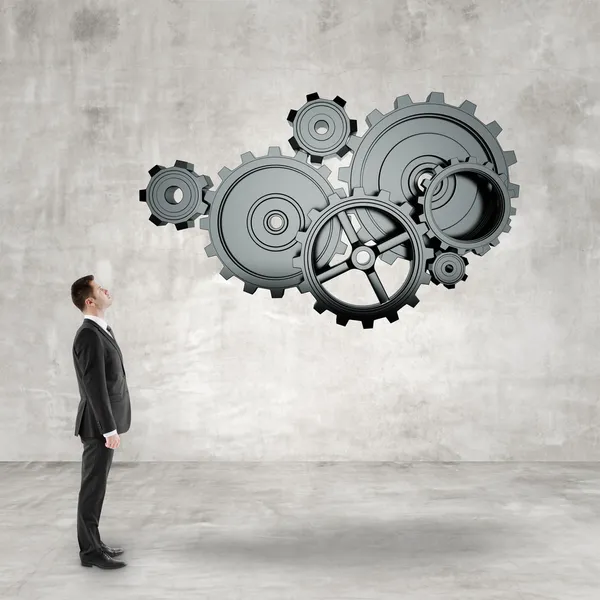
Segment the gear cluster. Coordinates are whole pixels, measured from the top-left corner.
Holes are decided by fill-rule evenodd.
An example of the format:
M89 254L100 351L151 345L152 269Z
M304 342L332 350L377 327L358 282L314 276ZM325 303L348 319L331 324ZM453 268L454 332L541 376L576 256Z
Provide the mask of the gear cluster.
M444 94L432 91L424 102L413 102L408 94L397 98L388 114L375 110L366 117L368 128L363 137L357 136L357 122L348 117L343 98L322 99L316 93L308 94L304 106L289 111L287 119L294 132L289 142L295 154L283 155L279 146L270 147L266 155L257 157L246 151L237 167L219 171L220 184L214 186L210 176L196 173L193 164L178 159L172 167L153 166L147 188L140 190L140 200L148 203L154 225L174 224L179 231L198 225L209 232L210 242L204 250L209 257L217 257L222 265L221 274L226 280L234 276L243 282L243 291L252 294L260 287L269 290L273 298L282 298L286 289L294 287L315 297L314 310L334 313L337 324L345 326L351 320L360 321L366 330L378 319L398 320L398 311L405 305L416 307L420 285L432 283L451 289L466 278L467 252L481 256L499 243L501 235L510 231L510 221L516 211L511 202L519 195L519 186L509 180L508 168L517 162L514 151L503 151L496 139L502 130L496 121L486 124L475 117L476 105L466 100L459 107L444 103ZM325 287L328 282L352 270L363 273L378 302L363 305L344 301ZM391 266L400 258L408 273L394 292L387 291L377 271L378 259ZM348 192L330 184L331 171L322 160L350 154L350 166L339 168L338 179L347 184Z

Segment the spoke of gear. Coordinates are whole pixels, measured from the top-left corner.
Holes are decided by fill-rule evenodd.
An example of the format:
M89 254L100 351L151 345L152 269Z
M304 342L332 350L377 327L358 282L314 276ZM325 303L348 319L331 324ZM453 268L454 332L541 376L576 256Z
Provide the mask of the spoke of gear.
M357 132L357 121L349 118L344 108L346 101L337 95L333 100L321 99L317 93L306 95L307 101L299 110L290 110L287 119L289 123L293 128L293 136L288 140L294 151L303 150L307 152L312 163L322 164L323 159L335 156L342 157L350 150L347 144L351 135Z
M266 156L256 158L250 151L241 156L242 164L233 170L224 168L218 173L222 181L217 189L206 192L205 201L209 206L208 217L200 220L200 227L209 231L211 243L204 249L209 257L216 256L224 266L220 273L225 280L235 276L244 283L244 291L252 295L259 288L269 289L273 298L282 298L286 288L297 286L302 280L302 271L293 266L292 260L300 248L295 236L308 225L308 213L313 209L325 209L331 197L346 197L343 189L334 190L328 179L330 171L325 165L316 168L307 163L307 154L300 150L293 156L283 156L279 147L270 147ZM321 233L316 243L319 264L327 264L336 253L344 253L347 247L341 240L341 228L337 222L331 222Z
M467 280L466 267L469 264L467 259L459 255L453 251L444 252L437 249L434 260L430 262L428 269L431 274L431 281L436 285L442 285L448 289L454 289L457 283Z
M459 107L444 103L444 93L431 92L425 102L414 103L408 94L396 98L393 110L386 114L374 109L366 118L368 129L362 138L356 135L350 137L348 144L353 153L350 166L339 169L338 179L347 183L350 194L357 187L363 188L367 194L374 194L380 189L389 190L393 202L406 199L415 204L424 191L426 181L432 177L436 167L446 165L454 156L465 161L470 155L482 163L491 162L494 170L507 176L506 184L512 198L518 197L519 186L508 181L508 168L517 162L514 151L503 151L496 138L502 130L496 121L485 124L475 117L476 105L466 99ZM473 215L468 213L473 206L468 192L472 191L466 179L454 190L455 181L451 177L437 190L433 202L434 211L443 207L448 196L454 195L451 219L446 222L442 219L443 214L438 215L438 223L442 229L454 227L457 236L463 227L468 228ZM363 209L356 212L358 219L369 234L374 237L393 232L393 225L384 214L370 214Z
M442 250L454 249L461 255L469 251L482 255L498 244L501 233L510 231L510 217L516 214L516 209L511 206L511 195L507 186L507 176L494 171L492 163L479 164L477 157L468 157L464 162L454 157L446 168L438 166L434 169L434 177L424 182L426 193L418 201L424 210L419 220L430 227L427 234L430 239L438 241ZM467 223L466 217L458 218L463 214L462 204L457 207L452 194L446 199L444 206L435 210L433 206L435 193L444 187L445 181L465 179L473 190L466 198L472 207L467 213L470 217ZM459 231L452 227L444 228L440 221L445 224L449 221L461 221L461 226ZM460 184L456 182L452 186L454 195Z
M301 293L311 292L315 299L314 309L321 314L326 310L335 314L337 325L346 326L349 320L361 321L364 329L371 329L376 319L386 318L391 322L398 320L398 311L405 305L415 307L419 301L416 294L419 287L430 282L430 276L426 269L428 261L434 257L433 250L425 246L424 237L428 227L424 224L417 224L413 217L414 209L408 202L392 203L388 192L380 191L377 196L367 195L358 187L350 198L342 199L336 195L329 197L329 206L323 210L315 209L308 214L311 222L306 231L300 231L296 238L301 244L301 254L292 261L304 273L304 280L297 286ZM359 269L365 273L378 299L378 303L369 305L357 305L341 301L326 290L322 284L352 269ZM401 244L409 243L411 250L411 263L406 279L394 294L388 295L375 269L375 264L377 257ZM396 233L390 237L375 240L376 245L365 245L359 238L348 216L349 211L359 208L384 212L396 222ZM320 233L331 221L339 221L351 245L351 256L346 260L333 266L319 266L315 260L315 249Z
M147 203L151 212L149 220L157 226L162 226L173 223L178 231L194 227L195 220L206 213L208 207L203 201L206 190L214 185L209 176L195 173L194 164L176 159L174 166L166 168L160 165L155 165L149 172L151 178L147 188L139 190L139 200ZM177 194L181 196L178 200Z

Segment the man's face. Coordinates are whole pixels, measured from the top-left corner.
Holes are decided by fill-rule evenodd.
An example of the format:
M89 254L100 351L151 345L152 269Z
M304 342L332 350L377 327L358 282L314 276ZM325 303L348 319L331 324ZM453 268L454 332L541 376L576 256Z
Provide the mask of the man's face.
M93 297L86 300L86 307L96 306L100 310L105 310L112 305L112 298L108 290L103 287L94 280L90 284L93 290Z

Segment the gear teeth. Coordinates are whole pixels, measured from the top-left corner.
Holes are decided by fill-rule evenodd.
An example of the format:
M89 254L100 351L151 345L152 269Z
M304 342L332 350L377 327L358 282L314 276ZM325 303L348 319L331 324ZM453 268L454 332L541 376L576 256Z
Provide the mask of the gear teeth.
M477 158L473 156L469 156L466 161L468 163L475 164L479 164L479 162Z
M444 167L440 165L436 165L434 168L434 172L436 175L442 172ZM430 178L429 180L425 180L431 182Z
M292 263L293 267L298 268L296 269L301 269L303 264L302 256L300 255L301 256L297 256L292 259Z
M483 246L475 249L473 251L476 255L481 256L482 256L487 253L490 249L490 246L486 244L486 245Z
M514 199L519 197L519 194L520 186L516 184L512 183L510 183L508 187L509 187L509 191L510 197Z
M494 164L490 161L486 161L488 162L483 163L483 166L488 169L495 172Z
M340 326L346 327L349 321L349 318L338 315L336 317L336 324Z
M379 258L384 262L389 265L393 265L395 261L399 258L398 255L389 250L379 255Z
M511 225L507 224L503 230L503 232L508 233L510 232L512 228Z
M200 219L199 223L199 227L200 229L208 231L209 229L209 218L207 217L208 218Z
M436 238L435 234L430 230L428 230L425 235L426 235L429 240L435 240ZM446 244L446 248L447 250L447 246ZM423 214L422 216L424 216Z
M279 146L269 146L267 156L272 157L280 157L283 155Z
M465 100L459 107L459 109L468 114L474 116L476 111L477 106L473 103L468 100Z
M213 186L213 182L211 178L207 175L197 175L199 185L203 191L204 190L207 189Z
M306 240L307 236L307 232L305 231L299 231L296 236L296 241L302 243L300 244L304 244Z
M497 139L498 135L502 132L502 127L494 120L486 125L486 127L492 135Z
M320 212L317 208L313 208L308 212L307 216L310 220L313 224L315 220L319 218Z
M310 287L307 281L303 280L298 286L296 286L298 290L301 294L307 293L310 291Z
M439 104L444 104L444 93L440 92L431 92L427 97L426 102L430 103Z
M394 102L394 109L400 109L405 108L412 105L413 103L412 99L411 99L410 95L406 94L396 98Z
M444 288L445 287L448 289L455 289L455 284L444 284Z
M216 252L213 245L211 243L204 248L206 254L208 258L214 257L216 256Z
M420 284L425 285L429 285L431 281L431 275L427 272L423 272L420 279Z
M437 286L440 285L440 281L436 278L432 276L432 280L431 280L433 284Z
M517 163L516 153L512 150L509 151L504 151L503 153L508 167L509 167Z
M420 301L416 295L414 295L408 299L407 304L413 308L414 308L418 305Z
M194 221L195 220L191 219L189 220L175 224L176 230L180 231L181 230L189 229L194 227Z
M400 205L399 206L400 211L404 213L406 215L410 217L411 217L413 212L413 208L411 204L407 202L405 202Z
M468 275L465 273L461 280L462 281L466 281L468 279Z
M189 172L193 172L194 170L194 165L195 164L180 160L176 160L174 164L175 167L182 168L189 171Z
M328 197L330 204L339 202L340 201L346 198L346 194L344 189L342 188L335 188L334 190L335 194ZM337 198L333 197L337 195Z
M204 196L203 201L210 206L214 200L215 195L215 191L211 190L207 190Z
M222 279L228 280L232 278L233 277L233 273L228 267L224 266L223 267L220 272L220 275L224 278Z
M375 109L366 117L366 121L369 127L373 127L376 124L383 118L383 114L377 109Z
M226 167L223 167L218 173L218 175L223 182L230 174L231 174L232 170Z
M146 189L140 189L139 192L139 201L144 202L146 202Z
M309 94L306 97L307 102L317 100L320 98L317 92Z
M149 218L150 221L157 226L164 226L168 223L162 221L156 216L153 213Z
M498 238L493 239L495 240L490 241L489 245L492 247L495 247L499 245L500 241ZM509 229L510 231L510 228Z
M361 137L354 134L349 137L349 138L347 142L348 147L354 152L358 149L360 142L362 138Z
M285 289L281 288L277 288L277 289L270 289L271 297L274 299L278 299L283 298Z
M450 165L454 165L459 163L461 161L456 157L455 157L450 160Z
M306 163L308 158L308 153L302 149L298 149L295 154L293 158L293 159L303 163Z
M324 305L317 301L315 303L313 307L315 311L316 311L320 314L324 314L322 313L325 312L326 308Z
M398 321L399 317L397 312L392 311L386 314L386 316L387 320L391 323Z
M350 153L350 149L347 145L343 145L336 153L336 154L339 158L343 158L349 151Z
M433 258L434 256L434 250L430 248L426 248L424 251L424 256L425 260L428 260Z
M336 248L336 254L341 254L343 255L346 251L348 247L348 245L344 242L340 240L337 245Z
M287 141L291 144L290 145L294 151L300 151L300 146L294 136L293 136Z
M468 266L469 264L469 262L467 258L463 258L463 259L465 266Z
M350 168L348 167L340 167L338 170L338 174L337 176L338 180L342 181L348 184L349 185L350 172Z
M321 156L315 155L311 155L310 158L310 162L314 164L321 164L323 161L323 157Z
M245 282L243 287L243 291L251 295L255 293L256 292L258 288L256 285L246 282Z
M325 165L324 165L319 168L318 169L319 174L326 179L331 175L331 169L330 169Z
M416 227L417 232L421 235L425 235L428 229L428 226L425 220L423 222L419 223Z
M355 119L351 119L350 122L350 132L351 134L355 134L357 132L358 128L357 120Z
M287 119L286 119L290 125L293 125L293 122L295 119L298 111L294 109L291 109L288 114Z
M354 188L353 192L353 196L360 197L367 195L365 193L365 192L364 188L360 187L356 187L358 188Z
M344 99L339 96L336 96L333 100L333 102L337 104L341 107L343 108L345 106L346 102Z
M385 190L380 190L379 194L377 195L378 199L388 202L392 201L391 200L391 195L389 191Z
M153 166L148 172L150 175L152 177L158 173L161 170L165 169L165 167L157 164L158 165Z
M370 319L365 318L361 319L363 328L364 329L373 329L374 323L374 319Z
M515 216L517 213L517 209L515 207L511 207L510 212L510 216Z
M244 164L252 161L256 158L253 154L253 153L249 151L242 154L241 157L242 164Z

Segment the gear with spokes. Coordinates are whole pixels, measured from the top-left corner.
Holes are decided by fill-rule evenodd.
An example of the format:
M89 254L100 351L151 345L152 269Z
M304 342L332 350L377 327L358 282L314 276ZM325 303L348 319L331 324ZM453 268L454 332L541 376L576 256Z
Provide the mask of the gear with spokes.
M428 265L428 269L431 274L431 282L437 285L442 285L449 289L454 289L457 283L464 281L469 277L466 273L466 266L469 264L467 259L452 251L446 251L436 250L435 257Z
M514 151L503 151L496 138L502 130L496 121L485 124L475 117L476 105L466 99L459 107L445 103L443 93L431 92L425 102L413 102L408 94L396 98L393 110L386 114L374 109L366 118L368 129L363 138L353 134L347 143L353 152L351 166L339 168L338 179L348 184L350 194L355 187L361 187L370 195L381 189L389 190L392 200L407 199L414 204L425 192L426 182L433 177L436 167L445 167L453 157L463 161L472 156L482 164L490 162L495 172L506 175L506 183L511 198L518 198L519 186L508 181L508 168L517 162ZM460 237L465 229L470 228L481 207L472 202L473 187L465 177L459 181L449 177L436 191L432 204L433 210L437 212L437 224L451 236ZM369 234L374 237L393 232L392 225L384 214L372 215L363 209L356 212L356 216ZM444 208L449 194L453 197L451 212Z
M405 304L415 308L419 301L416 294L420 286L430 282L430 276L426 270L428 261L433 258L435 252L423 243L428 226L416 223L413 217L414 209L407 201L392 203L388 191L380 191L377 196L367 195L358 187L350 198L343 199L336 195L330 197L328 206L323 209L313 209L308 216L311 222L306 231L300 231L296 238L301 244L301 254L293 260L294 266L301 269L305 279L297 286L301 293L310 292L316 300L314 308L319 314L326 310L335 314L337 325L346 326L349 320L361 321L364 329L371 329L376 319L386 318L391 322L398 320L398 312ZM325 289L324 283L353 269L357 269L365 273L378 299L377 304L361 305L344 302ZM406 278L397 291L389 296L375 268L376 260L380 255L401 244L408 245L410 266ZM396 222L395 235L373 240L375 245L366 245L359 238L347 213L358 208L383 212ZM339 221L351 245L350 257L335 265L319 265L315 258L315 252L321 232L333 221Z
M209 207L208 217L200 220L200 227L209 231L211 242L204 250L209 257L217 256L223 265L221 275L227 280L234 275L244 283L244 291L252 294L259 288L269 289L273 298L282 298L286 288L298 286L302 279L302 272L293 266L292 261L298 250L297 233L308 226L307 215L313 209L324 209L332 197L342 198L346 195L343 189L334 190L328 179L330 171L325 165L316 168L307 163L307 154L300 150L293 156L283 156L279 147L270 147L266 156L256 158L250 151L241 156L242 164L232 171L224 167L219 173L222 183L214 190L208 190L204 199ZM340 239L341 229L338 223L332 222L321 233L316 243L319 265L327 264L336 253L345 253L346 247Z
M347 143L351 135L357 132L357 121L349 118L344 108L346 101L337 95L333 100L321 99L317 93L313 93L306 96L307 102L298 110L291 109L286 119L293 128L293 136L288 140L294 151L303 150L307 152L312 163L322 164L323 159L335 156L342 157L350 150Z
M203 200L206 190L214 185L208 176L195 173L194 164L176 159L174 166L166 168L160 165L156 165L149 170L151 178L147 188L139 190L139 200L147 203L152 213L149 220L157 226L162 226L173 223L178 231L194 227L195 220L206 213L208 207ZM178 192L181 198L177 198Z

